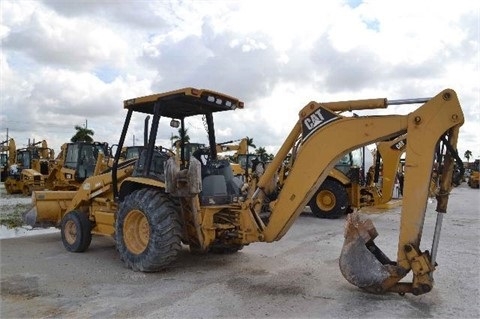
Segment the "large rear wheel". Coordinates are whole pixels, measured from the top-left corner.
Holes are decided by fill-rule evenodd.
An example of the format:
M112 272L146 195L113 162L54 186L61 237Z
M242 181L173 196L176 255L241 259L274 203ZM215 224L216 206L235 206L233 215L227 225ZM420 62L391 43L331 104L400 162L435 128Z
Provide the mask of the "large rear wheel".
M91 231L92 227L91 223L86 214L78 211L71 211L65 215L62 219L61 224L61 236L63 244L66 249L71 252L84 252L89 246L91 242L92 238Z
M178 212L178 208L167 195L159 190L151 189L140 189L127 196L120 205L116 221L116 246L122 261L130 268L136 271L151 272L158 271L164 268L173 262L181 249L181 224Z
M334 219L342 217L347 211L349 204L348 194L344 186L338 181L330 179L326 179L309 202L309 205L313 214L317 217L321 218Z

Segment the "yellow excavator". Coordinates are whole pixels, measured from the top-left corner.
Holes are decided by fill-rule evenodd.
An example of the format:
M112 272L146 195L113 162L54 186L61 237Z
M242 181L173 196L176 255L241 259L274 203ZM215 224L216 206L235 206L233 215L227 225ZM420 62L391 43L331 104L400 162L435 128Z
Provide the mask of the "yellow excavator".
M9 155L7 171L4 178L4 182L5 188L8 194L18 194L31 195L33 190L43 190L45 185L44 179L49 175L51 168L51 163L54 158L54 151L48 147L46 140L30 143L26 148L15 149L15 140L11 138L8 145Z
M341 272L349 282L365 290L377 293L389 292L423 294L432 290L438 243L442 219L446 212L453 170L459 128L465 120L455 91L447 89L430 98L399 100L376 99L333 102L310 102L300 110L298 120L271 163L267 165L253 192L245 198L238 197L239 189L232 181L233 174L229 162L218 158L214 126L214 113L243 109L244 103L232 96L209 90L186 88L127 100L123 104L127 111L112 169L108 172L87 178L77 191L38 191L32 197L34 207L25 215L28 224L49 223L59 227L63 244L68 251L83 252L89 247L93 234L113 236L119 256L126 266L136 271L155 272L169 266L176 259L183 244L189 246L191 251L233 253L254 242L272 242L280 240L286 233L337 162L347 153L366 145L395 138L407 133L408 139L405 152L405 177L397 256L392 261L373 243L377 233L370 220L362 220L357 212L347 216L345 238L339 262ZM180 161L155 148L160 120L166 118L174 126L184 128L185 119L191 116L201 116L206 124L210 151L205 163L192 156L188 162ZM420 243L427 203L430 178L439 142L449 144L443 156L441 189L437 197L438 220L430 252L421 250ZM119 162L120 155L133 114L153 114L146 150L136 159ZM344 111L385 108L393 104L406 104L411 103L422 104L408 115L388 115L347 117L337 113ZM280 191L273 199L268 188L299 137L301 141L294 163ZM411 272L411 279L405 278Z

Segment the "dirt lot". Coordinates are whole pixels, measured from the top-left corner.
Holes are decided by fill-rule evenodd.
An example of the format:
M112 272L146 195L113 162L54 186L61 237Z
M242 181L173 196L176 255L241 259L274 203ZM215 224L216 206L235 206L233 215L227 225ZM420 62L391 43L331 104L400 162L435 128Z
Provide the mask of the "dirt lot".
M238 318L480 318L480 270L479 191L463 185L453 190L448 213L444 220L435 275L436 282L432 292L421 296L389 294L375 295L361 291L344 280L338 268L338 259L343 240L343 220L319 220L306 213L298 219L290 231L281 241L272 244L254 243L235 255L218 255L196 256L185 250L172 268L161 273L145 274L126 269L120 261L110 238L95 237L88 251L80 254L68 253L63 247L58 232L33 236L0 239L1 261L1 318L74 318L211 318L215 317ZM391 258L395 258L400 208L393 208L382 214L370 214L380 234L377 243ZM435 204L432 200L428 207L421 249L430 249L435 219ZM2 214L8 210L2 193Z

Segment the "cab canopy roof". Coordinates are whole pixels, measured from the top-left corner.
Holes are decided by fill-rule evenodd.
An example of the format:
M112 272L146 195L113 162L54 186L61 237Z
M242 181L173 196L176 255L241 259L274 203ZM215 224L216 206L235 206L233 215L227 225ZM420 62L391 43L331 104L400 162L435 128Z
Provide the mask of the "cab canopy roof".
M236 98L217 92L203 89L187 88L177 90L130 99L124 101L124 108L138 112L150 114L154 114L154 106L157 105L160 107L160 115L167 117L179 119L195 115L232 110L239 108L243 108L243 103Z

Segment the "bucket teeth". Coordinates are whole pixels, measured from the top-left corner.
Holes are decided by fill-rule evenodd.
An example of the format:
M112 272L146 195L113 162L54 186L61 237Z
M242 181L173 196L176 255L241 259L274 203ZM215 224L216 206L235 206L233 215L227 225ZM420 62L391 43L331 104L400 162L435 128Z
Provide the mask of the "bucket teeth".
M339 261L340 270L347 281L356 286L371 291L377 291L379 292L383 290L382 285L395 271L393 264L373 242L378 234L371 220L361 220L359 214L356 212L347 216L345 227L345 238Z

